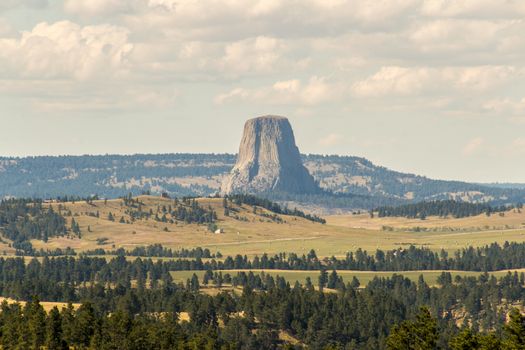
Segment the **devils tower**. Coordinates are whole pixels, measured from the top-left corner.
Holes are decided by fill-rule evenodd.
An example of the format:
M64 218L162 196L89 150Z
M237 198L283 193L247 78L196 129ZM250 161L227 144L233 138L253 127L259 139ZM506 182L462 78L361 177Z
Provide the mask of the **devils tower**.
M237 161L229 176L223 181L221 189L222 194L245 193L281 192L306 194L319 192L319 187L302 163L299 151L295 143L295 139L292 128L287 118L276 116L263 116L246 121Z

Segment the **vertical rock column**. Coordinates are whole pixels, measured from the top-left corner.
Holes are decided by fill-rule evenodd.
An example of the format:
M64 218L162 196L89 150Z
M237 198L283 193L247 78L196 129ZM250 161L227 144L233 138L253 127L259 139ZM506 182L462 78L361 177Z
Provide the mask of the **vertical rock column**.
M248 120L245 125L237 161L229 176L225 179L221 187L221 192L225 194L240 193L283 192L294 193L319 193L319 188L314 179L302 163L299 151L295 143L295 139L291 125L287 118L276 116L264 116Z

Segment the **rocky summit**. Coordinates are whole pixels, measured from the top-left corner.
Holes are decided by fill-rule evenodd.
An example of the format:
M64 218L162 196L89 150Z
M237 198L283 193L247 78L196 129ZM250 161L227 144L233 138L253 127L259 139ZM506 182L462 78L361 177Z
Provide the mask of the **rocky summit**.
M227 176L222 184L221 190L222 194L243 193L283 192L292 193L316 193L320 191L318 185L302 163L299 151L295 143L295 139L292 128L287 118L276 116L263 116L246 121L237 161L229 176Z

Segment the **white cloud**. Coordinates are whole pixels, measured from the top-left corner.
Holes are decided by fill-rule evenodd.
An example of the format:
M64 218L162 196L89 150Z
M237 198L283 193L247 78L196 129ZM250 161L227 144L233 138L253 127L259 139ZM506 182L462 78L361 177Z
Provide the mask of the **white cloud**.
M261 36L230 42L213 42L190 40L159 41L134 43L134 48L132 57L137 69L153 78L165 79L204 80L214 81L221 80L233 80L263 77L274 74L303 71L308 68L309 61L302 58L289 55L290 49L283 40L266 36Z
M500 40L497 34L511 24L508 22L500 22L485 20L467 20L441 19L433 21L424 22L416 27L410 35L411 41L415 44L417 48L423 51L434 52L461 51L470 51L481 48L494 46L496 41Z
M254 89L236 88L226 93L217 95L214 100L216 104L223 104L237 100L268 104L283 105L315 105L335 100L342 96L343 90L340 84L330 83L323 77L312 76L305 84L298 80L278 81L270 87L265 87Z
M416 22L412 26L410 31L407 35L406 48L413 54L417 55L419 60L437 61L444 60L461 64L476 65L495 65L497 61L504 65L512 62L520 65L525 55L525 38L519 34L525 31L525 21L521 20L467 19L456 19L444 18L442 19ZM400 39L405 40L402 33Z
M459 17L482 18L521 18L525 13L525 2L518 0L424 0L421 9L421 13L428 16L443 17Z
M372 75L353 84L352 90L356 96L365 97L377 97L391 95L406 96L426 93L431 94L436 92L449 93L451 89L464 92L481 91L495 88L519 78L523 73L523 69L509 66L487 66L465 67L446 67L442 68L424 67L409 67L385 66Z
M176 35L197 40L241 40L249 37L266 36L281 38L302 38L331 36L356 31L382 31L400 26L410 17L410 13L416 10L420 0L293 0L289 1L267 0L65 0L64 8L68 13L80 16L113 16L139 31L145 29L158 31L159 35L172 36Z
M425 86L432 81L432 72L427 68L410 68L394 66L387 66L382 68L371 76L354 84L352 88L354 93L359 96L381 96L390 94L401 95L407 95L417 93Z
M481 149L484 144L484 139L480 137L477 137L472 139L462 148L462 152L461 152L463 156L471 156L473 155Z
M220 60L221 70L237 74L255 72L268 72L275 69L285 49L283 42L274 38L262 36L234 42L225 46L224 55Z
M111 25L81 26L69 21L63 21L50 24L45 22L37 24L30 32L23 32L19 38L0 39L0 76L39 79L65 79L72 78L80 80L90 79L95 76L114 77L125 72L128 58L133 46L128 40L128 33L126 29Z
M69 13L87 17L90 16L101 16L130 12L138 2L134 0L64 0L64 10Z

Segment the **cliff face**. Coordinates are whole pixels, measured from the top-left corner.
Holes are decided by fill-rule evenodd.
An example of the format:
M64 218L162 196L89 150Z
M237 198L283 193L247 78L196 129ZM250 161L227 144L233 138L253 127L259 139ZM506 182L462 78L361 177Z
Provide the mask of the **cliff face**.
M245 124L237 161L229 176L224 181L221 188L222 194L241 193L256 193L272 191L295 193L315 193L319 191L318 185L302 164L299 151L296 145L292 128L287 118L276 116L265 116L249 120Z

